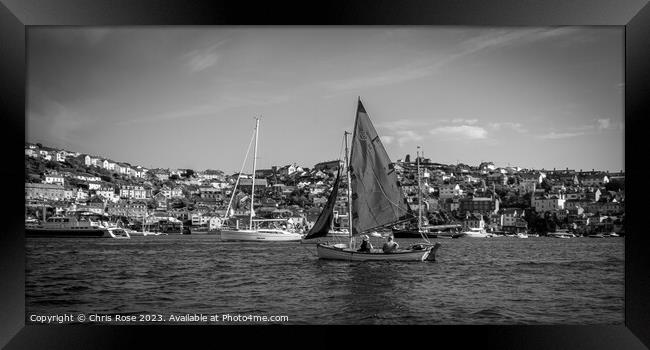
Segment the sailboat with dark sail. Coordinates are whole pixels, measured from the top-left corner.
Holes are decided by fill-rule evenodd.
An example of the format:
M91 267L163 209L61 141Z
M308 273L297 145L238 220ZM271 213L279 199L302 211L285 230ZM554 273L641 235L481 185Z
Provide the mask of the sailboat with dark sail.
M435 255L440 244L431 244L426 236L422 236L424 242L389 253L372 250L368 252L358 251L355 247L355 237L364 234L382 230L410 219L408 205L398 183L397 175L388 155L360 99L358 103L351 148L348 156L348 145L346 136L346 153L348 189L349 244L317 244L317 253L319 258L326 259L364 261L368 260L415 261L435 260Z
M335 215L334 210L336 203L340 183L341 167L339 166L336 177L327 201L324 207L316 221L305 237L301 241L302 244L330 243L334 242L339 243L349 238L349 231L345 229L341 229L335 230L333 226Z

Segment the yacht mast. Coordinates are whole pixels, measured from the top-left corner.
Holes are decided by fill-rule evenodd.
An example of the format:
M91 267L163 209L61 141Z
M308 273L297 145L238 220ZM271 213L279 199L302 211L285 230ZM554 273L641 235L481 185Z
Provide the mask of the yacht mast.
M416 160L417 164L417 169L418 191L418 232L421 233L422 231L421 227L422 207L421 187L420 168L420 146L417 146L417 156Z
M249 230L253 229L254 204L254 198L255 180L256 164L257 156L258 138L259 122L260 118L256 118L255 137L254 155L253 160L253 172L252 177L251 194L250 217Z
M347 180L347 191L348 211L349 233L349 237L350 241L349 243L349 247L352 248L353 239L352 222L352 212L351 185L350 162L349 156L348 141L347 137L350 133L346 131L344 132L345 142L345 159L347 167L346 166Z

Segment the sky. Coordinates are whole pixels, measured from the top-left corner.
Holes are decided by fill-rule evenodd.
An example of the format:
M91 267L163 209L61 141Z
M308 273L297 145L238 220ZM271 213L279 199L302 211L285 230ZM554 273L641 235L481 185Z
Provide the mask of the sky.
M436 26L304 27L28 27L28 76L26 122L26 141L149 167L205 169L219 169L227 172L252 171L253 149L243 163L253 135L256 117L260 117L257 169L296 163L310 168L316 163L343 157L343 132L352 130L359 96L393 161L415 155L418 145L432 162L477 165L482 162L539 169L624 170L624 36L623 27L473 27Z

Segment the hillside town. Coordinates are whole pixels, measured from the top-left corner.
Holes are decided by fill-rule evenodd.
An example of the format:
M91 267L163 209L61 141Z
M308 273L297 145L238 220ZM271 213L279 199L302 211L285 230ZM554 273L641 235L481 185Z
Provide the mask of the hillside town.
M83 154L32 143L25 143L25 214L27 222L42 220L48 217L82 211L105 215L122 224L137 228L145 224L176 228L182 233L217 230L231 220L244 224L249 217L251 206L251 187L255 189L253 208L256 217L288 219L304 232L313 225L326 202L342 161L336 160L326 161L307 167L293 163L256 170L254 187L252 174L226 174L220 170L167 169L157 168L151 169L97 155ZM421 218L426 225L454 225L465 229L478 228L501 234L527 232L544 235L561 229L579 235L611 232L623 236L625 215L624 172L576 169L524 169L516 166L498 167L492 162L483 162L475 166L463 164L441 164L422 157L414 159L407 155L393 164L407 202L414 213L422 213ZM334 226L347 227L347 184L339 187L335 209Z

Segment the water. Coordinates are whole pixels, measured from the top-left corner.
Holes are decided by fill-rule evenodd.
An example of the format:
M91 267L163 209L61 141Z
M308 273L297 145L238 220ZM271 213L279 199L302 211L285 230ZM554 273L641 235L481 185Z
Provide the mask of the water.
M522 239L508 237L488 238L433 239L442 243L435 262L352 262L319 260L315 254L315 246L296 243L257 243L221 242L217 236L169 236L134 237L129 240L102 239L28 238L26 245L26 322L30 323L29 315L80 314L160 314L165 320L173 314L288 316L287 324L624 324L624 238L593 239L589 238L559 239L541 237ZM417 240L397 239L401 246L407 246Z

